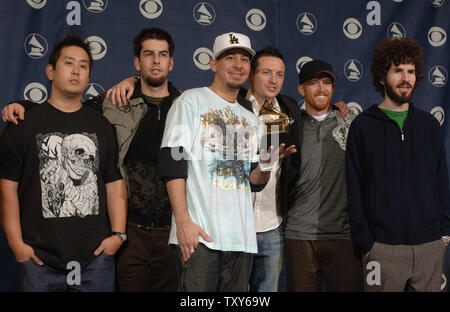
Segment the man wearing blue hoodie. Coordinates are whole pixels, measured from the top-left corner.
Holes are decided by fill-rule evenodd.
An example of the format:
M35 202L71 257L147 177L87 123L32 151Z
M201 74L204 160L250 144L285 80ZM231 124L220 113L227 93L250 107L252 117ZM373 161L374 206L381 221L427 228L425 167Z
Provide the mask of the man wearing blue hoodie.
M450 230L450 216L449 185L446 158L439 123L432 115L417 108L412 104L413 93L424 74L423 61L423 50L417 42L408 38L398 39L387 38L380 42L373 55L371 67L375 89L382 94L384 100L381 104L372 106L353 121L348 136L346 156L348 201L351 233L354 241L361 249L369 265L365 286L365 291L440 291L440 286L445 248ZM379 268L379 276L374 272L371 268Z

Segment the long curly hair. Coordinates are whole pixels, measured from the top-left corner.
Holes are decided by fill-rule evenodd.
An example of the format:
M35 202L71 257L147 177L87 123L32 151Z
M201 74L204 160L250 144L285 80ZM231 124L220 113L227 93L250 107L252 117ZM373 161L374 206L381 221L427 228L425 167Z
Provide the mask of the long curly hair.
M376 48L372 58L371 68L372 76L372 82L375 88L375 91L379 92L384 98L385 94L385 86L379 82L385 80L388 72L392 64L396 66L403 64L414 64L415 66L416 80L415 89L419 84L424 75L423 49L417 41L409 38L384 38Z

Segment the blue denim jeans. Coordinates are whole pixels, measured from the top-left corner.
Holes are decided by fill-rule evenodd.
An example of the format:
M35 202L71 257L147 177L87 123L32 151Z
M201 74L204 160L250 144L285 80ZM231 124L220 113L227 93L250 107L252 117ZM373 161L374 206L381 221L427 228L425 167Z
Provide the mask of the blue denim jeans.
M251 292L277 292L278 290L279 279L283 260L283 256L284 240L281 225L277 228L266 232L257 233L257 237L258 253L254 255L251 263L249 284Z
M62 270L56 269L47 265L40 266L32 260L27 261L23 263L18 263L17 274L17 278L18 290L24 292L113 292L115 288L115 271L114 256L110 256L103 253L95 258L86 266L81 268L80 277L80 285L69 285L67 276L71 272L68 270Z

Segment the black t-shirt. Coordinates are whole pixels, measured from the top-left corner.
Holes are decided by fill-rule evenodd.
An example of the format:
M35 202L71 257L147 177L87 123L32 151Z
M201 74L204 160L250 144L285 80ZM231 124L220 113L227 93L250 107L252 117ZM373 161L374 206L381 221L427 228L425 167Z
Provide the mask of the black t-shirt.
M157 174L157 167L165 121L161 113L162 105L170 105L170 101L169 97L161 98L154 98L142 96L148 108L146 113L140 122L132 141L124 161L126 166L129 180L130 195L128 203L128 220L132 222L149 226L163 227L171 224L171 208L165 184Z
M18 125L8 124L0 137L0 178L18 182L18 193L22 234L24 242L32 246L37 256L45 263L56 268L65 269L68 262L77 261L83 266L93 258L93 252L111 232L107 209L105 184L122 179L117 166L117 142L113 128L107 120L89 107L83 106L76 112L68 113L62 112L46 102L26 112L25 120Z

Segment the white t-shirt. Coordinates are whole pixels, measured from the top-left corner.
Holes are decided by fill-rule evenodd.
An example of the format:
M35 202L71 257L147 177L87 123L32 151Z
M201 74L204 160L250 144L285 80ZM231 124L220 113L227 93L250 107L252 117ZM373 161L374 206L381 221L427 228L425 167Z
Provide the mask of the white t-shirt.
M258 162L257 150L259 141L258 128L258 120L255 115L241 106L238 102L230 103L221 98L207 87L185 91L173 104L168 114L161 147L183 147L188 156L186 187L186 197L188 209L191 220L202 228L214 241L208 243L199 236L199 241L211 249L226 251L242 251L250 253L257 253L257 247L252 205L249 176L252 162ZM172 216L172 226L169 240L169 244L178 244L174 216ZM171 155L176 158L182 155Z

